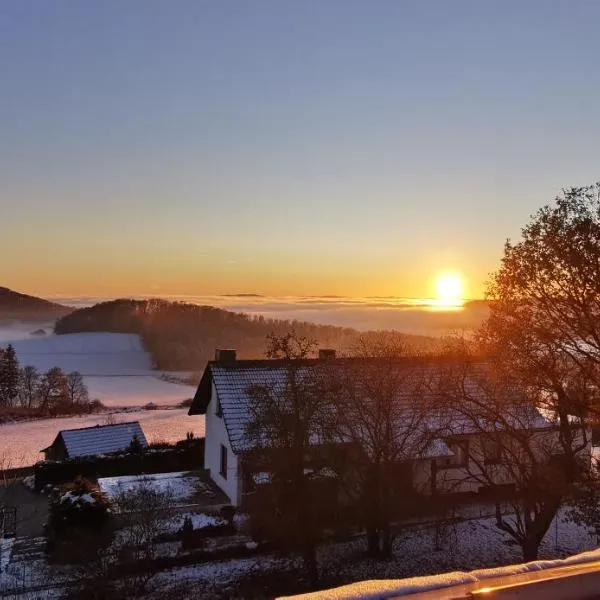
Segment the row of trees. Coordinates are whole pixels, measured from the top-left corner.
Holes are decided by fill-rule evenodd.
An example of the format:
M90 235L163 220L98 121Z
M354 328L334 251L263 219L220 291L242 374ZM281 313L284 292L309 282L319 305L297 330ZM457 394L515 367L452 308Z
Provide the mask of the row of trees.
M76 371L65 374L59 367L54 367L41 374L34 366L28 366L20 367L15 351L11 344L4 349L0 348L0 408L10 408L19 407L45 414L77 410L88 410L91 406L89 394L82 375Z
M251 391L251 420L246 432L255 450L247 459L256 463L252 468L271 473L269 495L256 504L274 535L303 554L311 579L317 578L316 548L327 522L327 503L318 488L308 482L327 465L332 466L366 529L369 551L388 555L392 542L391 525L410 513L410 494L402 486L407 460L428 458L437 439L451 442L458 426L475 434L479 443L468 446L458 440L452 449L461 462L461 469L448 470L456 476L456 486L467 477L476 487L489 489L497 498L507 482L515 491L503 497L503 505L511 507L508 515L497 502L496 526L521 546L525 560L536 559L540 545L560 508L567 504L574 506L571 515L579 521L598 523L598 510L590 511L590 497L597 498L599 486L591 464L589 431L597 419L600 384L600 185L568 190L552 205L542 208L522 231L522 239L514 244L507 241L502 264L489 283L490 317L471 339L450 339L441 355L409 359L404 348L387 343L364 346L355 353L363 360L347 361L346 366L307 368L300 359L313 355L314 345L306 338L290 335L271 337L268 356L287 360L286 382L255 386ZM406 369L397 368L399 357L406 358ZM330 499L339 498L339 489Z
M354 329L296 321L273 319L233 312L210 306L201 306L158 299L140 300L119 299L80 309L58 320L55 326L55 333L62 334L92 331L104 331L139 334L147 350L151 353L155 367L164 370L201 370L206 361L214 359L214 348L236 348L241 358L256 358L263 354L265 336L271 332L281 335L294 329L301 335L315 339L324 346L334 348L349 347L355 343L360 334ZM431 338L395 333L398 338L415 344L431 346L434 342Z

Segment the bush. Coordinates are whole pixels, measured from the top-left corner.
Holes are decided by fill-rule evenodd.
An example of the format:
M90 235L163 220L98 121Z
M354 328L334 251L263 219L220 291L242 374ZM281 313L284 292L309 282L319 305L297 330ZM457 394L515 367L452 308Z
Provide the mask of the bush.
M83 478L77 478L71 485L54 496L51 502L50 518L49 525L55 531L60 531L69 527L86 528L99 528L104 524L110 513L110 503L107 497L94 487L92 483Z

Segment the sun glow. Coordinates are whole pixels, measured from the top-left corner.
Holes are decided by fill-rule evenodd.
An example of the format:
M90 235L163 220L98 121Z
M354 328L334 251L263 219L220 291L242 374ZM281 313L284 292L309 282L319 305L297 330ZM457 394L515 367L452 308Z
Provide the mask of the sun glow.
M462 306L463 302L464 285L461 276L453 273L444 273L437 276L435 281L436 303L439 306L446 306L451 307Z

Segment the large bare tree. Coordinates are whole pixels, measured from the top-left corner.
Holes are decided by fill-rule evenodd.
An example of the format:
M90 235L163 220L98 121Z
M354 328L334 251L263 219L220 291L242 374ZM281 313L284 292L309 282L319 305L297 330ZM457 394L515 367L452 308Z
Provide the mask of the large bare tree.
M425 454L432 440L432 433L428 425L428 404L425 384L429 370L421 359L415 356L402 344L384 337L359 342L354 349L351 357L341 362L331 374L336 384L335 395L338 442L349 447L350 473L346 473L347 489L350 498L358 505L361 520L366 528L368 549L372 555L390 555L393 538L391 528L392 522L403 518L417 496L413 493L412 462Z
M444 409L449 411L447 436L458 435L468 441L467 459L462 469L448 472L449 484L459 486L466 481L488 490L496 502L496 525L521 546L524 560L536 560L541 543L560 508L572 494L577 484L587 480L590 466L588 439L585 421L571 414L567 407L563 419L552 409L557 403L556 398L531 372L527 379L523 370L516 368L513 357L509 360L502 360L503 350L497 351L490 345L478 346L463 339L454 341L449 348L450 356L437 383L440 396L444 398ZM501 510L503 504L509 508L508 515Z
M321 514L324 499L318 497L311 477L327 435L327 422L331 415L328 396L324 391L323 380L315 363L309 363L305 360L313 355L317 345L311 340L293 333L280 336L271 335L268 339L267 357L281 361L273 380L252 386L248 391L250 398L250 416L246 434L251 450L245 457L246 465L255 472L267 474L270 481L267 492L260 494L260 501L250 505L255 520L268 530L268 535L278 543L302 554L309 579L314 585L318 577L316 547L322 533Z

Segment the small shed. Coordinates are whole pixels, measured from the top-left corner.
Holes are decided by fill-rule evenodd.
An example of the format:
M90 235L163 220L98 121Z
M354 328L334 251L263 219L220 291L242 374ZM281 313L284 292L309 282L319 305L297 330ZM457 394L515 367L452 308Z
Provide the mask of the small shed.
M60 431L51 445L41 450L44 454L46 460L64 460L70 458L108 454L121 451L127 449L135 438L144 449L148 445L139 421L109 425L98 425L90 427Z

